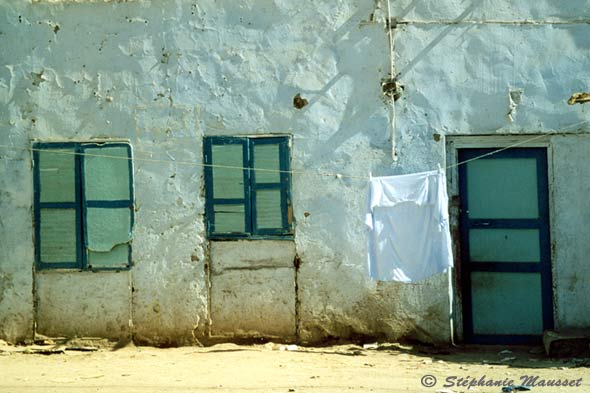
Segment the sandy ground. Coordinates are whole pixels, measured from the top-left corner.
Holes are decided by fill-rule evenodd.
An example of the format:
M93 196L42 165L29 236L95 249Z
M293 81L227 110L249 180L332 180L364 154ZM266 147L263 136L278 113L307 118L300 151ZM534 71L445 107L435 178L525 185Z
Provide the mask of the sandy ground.
M118 349L103 347L95 351L84 352L95 348L69 346L32 346L28 347L0 346L0 392L239 392L443 392L501 392L501 386L475 386L469 388L468 383L520 383L523 376L539 377L531 391L540 393L573 392L590 392L590 371L588 360L572 359L567 360L547 359L539 348L521 347L471 347L438 349L391 344L382 344L368 347L349 345L317 348L297 347L268 343L263 345L243 346L224 344L207 347L157 348L128 346ZM549 378L581 386L565 387L543 387L538 385Z

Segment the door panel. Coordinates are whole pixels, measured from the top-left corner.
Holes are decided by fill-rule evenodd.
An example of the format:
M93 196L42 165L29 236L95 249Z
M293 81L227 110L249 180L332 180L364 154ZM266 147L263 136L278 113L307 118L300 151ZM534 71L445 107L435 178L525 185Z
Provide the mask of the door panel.
M465 339L469 342L484 343L528 343L540 341L543 330L553 328L553 320L548 205L547 163L546 148L519 148L502 151L467 163L459 167L460 201L461 261ZM460 149L458 161L463 162L490 153L493 149Z
M471 219L482 218L491 219L538 218L537 167L535 158L509 158L499 159L485 158L468 163L467 179L469 210L469 215Z
M473 334L478 335L489 335L542 334L543 330L541 295L541 282L539 273L507 273L485 272L471 272L473 315Z
M479 262L540 262L540 254L539 233L539 229L480 229L474 228L469 231L470 255L470 261Z

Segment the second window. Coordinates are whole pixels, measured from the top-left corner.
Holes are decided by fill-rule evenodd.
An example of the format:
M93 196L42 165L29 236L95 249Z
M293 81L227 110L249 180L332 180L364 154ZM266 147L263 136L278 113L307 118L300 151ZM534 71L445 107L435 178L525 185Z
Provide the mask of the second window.
M277 137L205 137L204 144L206 192L206 214L209 238L266 238L292 236L292 220L290 157L290 138L286 136Z

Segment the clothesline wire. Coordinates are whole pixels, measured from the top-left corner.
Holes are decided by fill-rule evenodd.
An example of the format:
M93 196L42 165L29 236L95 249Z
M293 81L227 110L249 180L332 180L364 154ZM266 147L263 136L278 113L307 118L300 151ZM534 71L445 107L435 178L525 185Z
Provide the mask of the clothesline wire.
M445 170L460 166L461 165L484 158L489 156L494 155L506 150L517 147L541 138L545 137L551 134L542 134L510 145L472 158L464 161L449 165L444 168Z
M126 157L103 154L70 151L64 150L68 148L54 149L17 147L8 145L0 145L0 147L8 150L33 152L35 151L53 154L69 155L91 157L106 158L128 160L134 162L142 162L161 163L185 165L190 166L226 169L249 170L262 172L277 173L302 174L312 174L320 176L343 178L364 179L369 179L365 176L344 175L337 173L330 173L314 171L290 170L285 170L238 166L200 163L195 161L180 161L172 159L158 159L139 157ZM152 154L141 151L134 150L136 154Z
M30 148L5 145L0 144L0 148L16 151L26 151L30 152L39 151L48 152L54 154L74 155L91 157L119 159L143 162L176 164L200 167L205 167L225 169L248 170L273 173L281 173L298 174L302 175L307 174L330 177L369 180L370 176L362 176L348 175L337 173L331 173L314 171L292 170L279 170L263 168L254 168L238 166L200 163L195 161L179 161L172 159L159 159L136 157L125 157L109 155L70 151L53 149L46 149L30 147ZM517 147L544 137L551 134L542 134L492 151L464 161L449 165L444 168L446 170L499 153L506 150ZM151 154L145 152L134 150L138 154Z

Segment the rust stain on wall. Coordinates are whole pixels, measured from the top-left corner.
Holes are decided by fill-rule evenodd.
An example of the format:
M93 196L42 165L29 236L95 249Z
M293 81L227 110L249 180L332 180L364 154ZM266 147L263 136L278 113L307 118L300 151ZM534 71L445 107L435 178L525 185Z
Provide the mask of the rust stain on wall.
M294 97L293 102L293 106L298 109L301 109L309 103L307 99L301 97L300 93L299 93Z
M577 103L581 104L585 103L590 102L590 93L575 93L569 98L568 103L569 105L573 105Z

